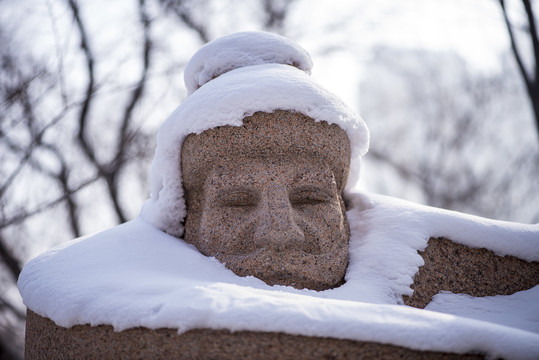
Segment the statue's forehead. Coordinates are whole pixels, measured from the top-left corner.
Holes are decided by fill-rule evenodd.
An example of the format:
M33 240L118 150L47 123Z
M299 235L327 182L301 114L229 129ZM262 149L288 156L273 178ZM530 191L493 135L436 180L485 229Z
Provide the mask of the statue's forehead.
M340 162L349 162L350 154L350 145L346 132L336 125L323 122L317 122L301 114L280 111L272 113L257 113L252 116L245 118L242 126L223 126L207 130L199 134L191 134L185 139L182 150L182 158L215 158L233 156L273 156L290 153L309 153L315 155L322 155Z
M336 125L323 122L317 122L304 115L287 111L278 111L271 113L257 113L244 119L242 127L224 126L207 130L199 134L191 134L185 140L182 147L181 164L185 184L189 187L207 176L210 170L217 164L236 161L237 166L258 159L264 159L268 161L278 161L283 158L293 162L295 158L307 163L310 158L312 162L319 161L328 165L340 184L346 179L350 163L350 144L346 132Z
M336 183L335 176L330 166L318 158L308 157L298 153L297 156L291 157L280 156L272 158L264 157L260 157L245 159L237 159L221 161L213 166L208 175L208 184L217 187L231 187L249 185L255 186L271 182L278 182L288 186L294 185L317 185L332 186Z
M310 147L321 144L338 146L340 144L344 145L349 143L346 132L337 125L333 124L329 124L323 121L317 122L301 114L282 111L271 113L256 113L255 115L244 118L242 126L224 126L204 131L199 137L206 140L211 140L215 142L222 141L224 145L231 147L237 144L250 148L257 148L261 149L265 147L277 148L278 146L285 148L299 144L303 147Z

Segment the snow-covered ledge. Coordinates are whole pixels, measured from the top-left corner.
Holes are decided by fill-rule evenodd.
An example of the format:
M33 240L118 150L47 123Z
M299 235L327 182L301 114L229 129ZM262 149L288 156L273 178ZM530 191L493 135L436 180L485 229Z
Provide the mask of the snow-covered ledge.
M26 350L35 354L43 353L44 338L50 339L50 350L62 353L51 334L58 334L56 325L72 329L73 333L101 331L108 334L112 331L98 325L110 325L116 332L131 329L169 329L180 334L199 329L276 333L394 345L408 349L458 354L479 353L491 358L533 359L539 357L539 287L509 295L477 298L466 295L441 294L424 310L402 305L402 295L413 295L410 286L423 261L418 252L425 249L430 237L446 237L472 248L483 247L491 249L498 255L510 255L529 261L539 261L539 226L500 222L413 204L382 196L362 194L352 199L355 207L347 213L352 229L350 261L345 284L338 288L320 292L268 285L253 277L238 277L214 259L203 256L192 246L162 232L138 218L125 224L96 235L72 241L48 252L31 261L23 270L19 285L25 303L31 311L51 321L46 332L31 330L37 341ZM105 352L116 346L111 337L100 335L94 343ZM159 332L165 343L171 332ZM147 334L136 337L143 344Z

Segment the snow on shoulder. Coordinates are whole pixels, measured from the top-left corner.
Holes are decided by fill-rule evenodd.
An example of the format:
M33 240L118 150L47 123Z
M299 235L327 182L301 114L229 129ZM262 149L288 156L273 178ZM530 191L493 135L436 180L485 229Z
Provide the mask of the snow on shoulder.
M207 44L194 55L186 70L186 86L195 78L208 77L203 85L191 94L163 123L157 135L157 145L150 175L151 196L143 206L141 214L145 221L170 234L181 236L184 232L180 221L186 216L180 165L182 143L189 133L199 133L220 126L241 126L244 118L258 112L272 112L276 110L286 110L301 113L315 120L336 124L346 131L351 145L351 166L347 189L353 187L359 177L360 159L369 149L369 131L361 118L338 98L313 80L307 73L311 63L308 54L292 41L277 35L260 32L248 32L228 36ZM297 68L288 64L299 64Z
M73 241L39 256L24 267L18 283L25 305L37 314L51 319L60 326L69 327L80 324L111 325L118 331L139 326L151 329L172 328L182 332L198 328L277 332L392 344L418 350L458 353L480 352L490 358L539 359L539 286L513 295L482 298L440 293L425 311L402 305L402 294L409 294L414 275L422 264L417 250L426 247L429 236L454 236L471 244L490 238L498 252L539 260L539 226L500 222L418 205L379 195L357 194L351 198L354 206L346 213L350 223L350 261L344 286L326 291L300 290L284 286L270 286L253 277L239 277L214 258L204 256L196 248L149 225L140 218L93 236Z

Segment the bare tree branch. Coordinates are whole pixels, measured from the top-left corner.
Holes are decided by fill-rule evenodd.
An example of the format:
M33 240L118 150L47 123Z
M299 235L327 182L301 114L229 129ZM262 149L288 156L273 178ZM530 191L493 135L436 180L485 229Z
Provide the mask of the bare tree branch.
M17 280L22 268L21 263L8 248L4 239L0 232L0 257L6 265L12 275L13 279Z
M161 4L168 10L173 11L178 18L190 29L196 33L200 40L204 43L210 42L206 25L195 20L195 18L192 13L190 4L188 0L160 0Z
M69 177L70 169L61 151L56 146L49 144L43 144L43 147L50 151L56 158L60 164L61 167L59 173L50 172L45 169L40 169L41 172L47 173L52 179L60 184L64 195L68 213L68 218L73 236L77 237L81 236L79 221L79 213L78 209L79 207L74 198L76 192L72 192L69 187ZM37 168L40 164L32 164Z
M98 175L83 182L77 186L70 189L66 192L60 196L53 200L46 203L42 204L31 210L24 210L14 215L7 219L2 220L0 224L0 230L23 222L30 218L54 207L66 200L67 197L78 192L87 186L95 182L101 178Z
M89 118L89 112L92 102L95 89L95 78L94 59L93 52L90 46L88 34L84 23L81 17L78 5L75 0L68 0L76 24L81 38L81 47L85 56L86 62L86 71L88 75L88 82L82 107L80 112L78 121L79 127L78 136L79 142L84 152L91 162L97 169L99 173L105 180L112 203L119 221L124 223L127 219L119 202L119 193L117 187L117 178L122 162L122 153L124 150L120 150L111 162L106 165L101 164L97 158L93 147L86 137L87 125ZM147 69L143 71L143 80L136 88L134 94L125 114L120 133L120 143L125 141L127 129L131 118L132 110L138 101L143 90L146 76ZM139 8L144 8L144 1L140 0ZM118 145L123 149L124 146Z
M1 298L0 299L0 310L2 307L7 308L21 320L27 319L26 318L26 316L24 312L22 312L10 303L5 300Z
M90 46L88 34L84 23L81 17L79 8L77 2L74 0L68 0L68 4L72 12L80 37L80 45L86 60L86 70L88 78L85 95L79 116L78 123L79 124L78 135L79 140L85 153L94 164L98 165L93 147L87 139L86 131L89 111L93 98L95 83L95 74L93 53Z
M0 324L0 358L4 359L17 360L23 360L23 352L20 344L22 341L18 339L14 339L12 331L6 324Z
M509 19L505 4L505 0L499 0L500 5L503 13L504 19L510 40L512 51L523 80L526 86L534 115L537 132L539 136L539 85L538 81L539 71L539 42L535 20L531 2L528 0L522 0L526 12L528 25L528 35L532 44L534 57L533 72L529 75L525 67L522 55L518 48L513 28Z
M371 147L368 152L368 156L376 160L387 164L398 172L400 177L406 180L417 181L422 181L420 177L416 173L412 172L409 168L404 166L389 156L387 151L383 151L376 149L378 148Z
M499 0L502 10L511 45L517 64L527 87L531 89L532 84L532 80L530 79L528 74L525 68L521 54L518 48L512 26L509 19L505 5L505 0Z
M138 82L136 86L133 90L128 104L125 110L117 142L117 155L115 161L121 164L126 151L129 140L128 130L131 122L133 110L142 97L146 85L148 72L150 66L152 43L150 36L150 20L145 7L145 0L139 0L139 14L143 29L143 49L142 53L143 65L142 71Z
M289 9L295 0L284 1L268 0L263 0L263 7L265 18L264 28L271 31L282 33L283 31L286 18L289 12Z
M118 176L126 161L126 154L131 140L134 135L129 132L130 127L132 120L133 110L140 101L144 92L146 85L151 58L152 42L150 35L151 23L147 12L145 0L139 0L139 18L142 25L143 35L143 42L142 59L143 65L141 74L138 82L136 86L132 91L122 119L120 130L117 137L117 146L116 155L106 167L101 169L105 178L112 202L120 222L126 222L127 218L121 205L119 199L118 180Z
M68 214L72 232L75 237L79 237L81 234L78 222L78 206L73 197L75 194L70 191L68 183L69 173L69 167L61 151L56 146L42 142L39 147L47 150L54 155L60 164L61 168L59 172L52 171L46 168L39 162L34 160L30 157L25 161L33 168L39 172L44 174L51 178L54 181L59 183L63 191L66 196L65 200L68 208ZM13 153L26 152L15 144L6 138L4 142Z
M57 69L58 78L60 89L62 99L65 107L67 105L68 99L65 81L64 72L64 56L62 51L59 45L59 41L60 37L58 28L56 18L53 14L51 0L47 0L47 10L51 24L52 31L54 35L54 39L56 51L56 55L58 60Z
M26 149L17 166L14 171L13 170L7 179L0 187L0 198L4 194L25 165L30 158L34 149L41 144L41 141L46 132L63 119L66 113L70 110L71 106L67 106L66 108L62 109L60 113L47 123L39 132L34 134L32 141Z
M529 0L523 0L523 2L526 12L529 28L529 32L533 48L535 60L535 70L534 77L536 80L539 73L539 40L537 36L537 29L533 11L531 3Z

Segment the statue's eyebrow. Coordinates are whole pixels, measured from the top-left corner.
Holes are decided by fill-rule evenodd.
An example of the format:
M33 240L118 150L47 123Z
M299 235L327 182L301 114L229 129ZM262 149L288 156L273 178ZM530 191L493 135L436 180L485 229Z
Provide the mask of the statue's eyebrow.
M293 183L312 183L313 178L318 181L322 179L325 183L330 184L336 183L336 178L334 174L331 169L326 167L320 170L310 170L300 171L296 173L293 179ZM326 175L330 175L329 177Z
M249 186L237 186L233 185L229 187L223 187L219 189L216 191L217 195L221 195L237 193L246 193L256 195L257 191Z
M247 175L234 171L219 169L214 169L211 174L209 179L213 184L223 188L237 187L240 188L245 187L249 187L257 181L251 175Z
M300 185L292 188L289 193L290 199L296 202L317 202L328 201L332 199L333 195L333 189L328 189L327 186L304 185Z
M234 186L229 188L223 188L216 190L215 197L218 201L230 204L253 205L259 201L260 195L257 191L248 187L238 187Z

